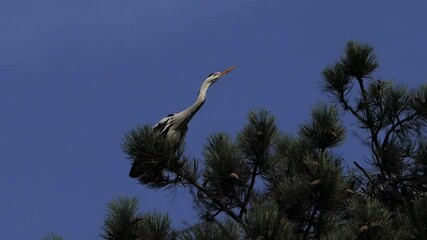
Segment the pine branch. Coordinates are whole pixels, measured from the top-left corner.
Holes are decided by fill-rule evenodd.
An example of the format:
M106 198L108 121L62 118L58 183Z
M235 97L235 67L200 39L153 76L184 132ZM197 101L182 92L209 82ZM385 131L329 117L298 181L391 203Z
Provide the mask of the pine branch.
M397 122L393 124L392 125L390 129L387 132L384 139L383 143L381 147L384 148L388 142L390 137L391 133L395 131L397 127L401 126L405 123L412 120L413 119L417 116L417 113L414 113L401 120L399 119L397 119Z
M247 209L246 208L248 203L249 203L253 190L256 179L258 168L258 164L255 164L251 177L251 181L249 186L248 191L246 195L239 214L239 218L242 218L244 214L245 214Z
M372 180L364 168L359 165L356 161L352 162L355 164L357 168L361 170L368 179L371 183L372 181Z
M362 96L364 104L365 104L364 110L367 118L366 124L369 129L371 136L371 148L376 160L379 162L381 160L380 157L377 152L380 147L380 145L378 139L378 134L379 130L375 128L370 109L367 105L368 103L368 98L365 87L363 83L363 79L361 77L357 77L357 81L358 81ZM384 177L384 173L382 168L381 173Z
M375 188L380 191L382 190L375 184L373 182L366 170L355 161L353 162L357 168L361 170L368 179L370 183L372 183ZM383 171L381 168L381 172L383 175Z
M371 110L368 106L368 98L365 87L363 83L363 79L360 77L358 77L357 80L358 81L362 96L364 106L364 110L367 118L367 125L369 128L371 132L371 134L376 136L378 130L374 129L372 116L370 110Z
M219 211L218 212L214 214L213 218L217 215L222 211L226 213L237 222L241 224L244 228L246 226L242 221L241 217L239 217L232 211L221 203L222 202L215 197L211 195L209 191L198 183L195 179L195 178L188 177L179 173L180 172L175 172L175 175L176 173L178 177L181 177L186 180L192 185L205 194L219 207Z
M360 77L358 77L357 80L359 84L360 89L362 94L363 99L367 104L367 99L368 101L367 97L366 90L363 83L363 79Z
M200 191L204 193L208 197L219 207L219 209L223 211L233 219L240 224L243 228L247 228L247 226L242 220L239 216L238 216L231 210L222 204L220 200L213 196L211 194L207 189L202 186L196 181L191 179L187 179L188 182L195 187Z
M359 121L366 125L366 122L360 114L355 110L353 108L345 98L344 93L343 91L340 95L340 101L343 105L345 110L347 110L351 112Z
M368 121L366 120L355 110L353 108L344 97L344 93L341 93L340 99L345 109L349 111L362 123L369 127L368 122L369 124L369 119ZM374 155L377 160L379 159L376 149L378 149L379 145L377 138L377 134L372 134L372 129L370 129L373 138L371 142L371 145L375 145L378 147L376 148L375 148L372 146L371 147ZM362 85L362 89L364 89L363 84Z

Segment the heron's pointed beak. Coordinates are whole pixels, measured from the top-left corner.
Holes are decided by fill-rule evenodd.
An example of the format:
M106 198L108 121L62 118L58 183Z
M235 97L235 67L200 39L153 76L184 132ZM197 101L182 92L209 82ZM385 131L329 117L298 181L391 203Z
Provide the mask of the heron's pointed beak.
M237 65L236 65L234 66L233 66L221 72L220 72L219 76L222 76L228 73L233 70L233 69L237 67Z

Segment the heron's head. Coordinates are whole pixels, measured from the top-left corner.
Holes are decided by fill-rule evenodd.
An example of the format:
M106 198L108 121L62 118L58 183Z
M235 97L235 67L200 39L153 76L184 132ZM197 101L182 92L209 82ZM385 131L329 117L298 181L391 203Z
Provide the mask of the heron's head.
M216 82L218 80L223 76L231 71L238 66L233 66L221 72L216 72L209 74L206 80L204 80L208 83L212 84Z

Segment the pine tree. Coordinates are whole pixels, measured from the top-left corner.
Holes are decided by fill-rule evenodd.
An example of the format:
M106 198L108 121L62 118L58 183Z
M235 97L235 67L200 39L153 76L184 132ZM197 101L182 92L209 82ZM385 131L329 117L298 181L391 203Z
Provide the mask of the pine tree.
M145 168L138 180L140 184L149 188L171 190L177 187L189 188L193 194L201 222L182 230L173 229L168 216L155 213L139 213L136 198L121 198L111 201L101 236L105 239L273 239L427 239L427 145L425 134L427 119L427 85L423 85L414 90L387 80L378 79L373 75L379 64L372 47L351 40L346 46L343 55L337 62L323 71L322 91L332 100L328 103L319 103L313 107L310 120L300 125L295 136L280 132L273 114L261 108L248 113L247 122L234 138L223 132L211 134L204 146L201 160L187 157L182 148L175 152L147 125L139 126L127 132L122 145L124 151L132 161L140 161ZM363 159L350 163L334 150L345 141L347 129L341 119L343 114L350 114L358 124L361 141L366 144L372 155L367 161ZM346 164L353 169L344 173ZM203 167L198 166L203 161Z
M370 172L366 171L358 162L354 162L355 166L363 173L359 189L361 194L365 199L366 204L378 201L380 205L375 205L391 212L391 226L406 231L404 239L427 239L427 210L426 206L427 184L427 175L426 140L425 136L427 120L427 85L421 85L417 90L409 90L403 85L396 84L391 81L376 78L372 75L378 65L373 49L370 45L349 41L345 53L338 62L323 71L324 84L323 89L339 107L353 116L366 136L363 140L369 148L371 155L369 162L375 170ZM365 224L367 232L387 230L386 225L372 222L368 216L372 208L365 206ZM406 218L410 219L411 223L405 222ZM353 206L361 203L352 202Z

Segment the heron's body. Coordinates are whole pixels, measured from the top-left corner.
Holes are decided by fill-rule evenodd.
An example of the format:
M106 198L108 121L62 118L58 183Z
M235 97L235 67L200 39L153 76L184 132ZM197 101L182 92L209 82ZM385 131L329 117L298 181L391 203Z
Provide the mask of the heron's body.
M203 105L206 100L206 93L210 86L214 83L220 78L227 73L234 69L237 66L234 66L222 72L217 72L210 74L207 78L203 83L200 89L196 102L192 105L184 110L178 113L170 114L163 118L153 127L154 131L158 132L162 135L168 140L170 144L173 144L176 149L181 145L186 135L188 128L188 124L194 116ZM130 177L135 178L139 176L137 163L134 161L131 169L129 175Z
M172 143L180 145L185 137L188 127L186 124L180 124L178 123L179 119L181 119L178 114L169 114L168 116L160 120L153 128L154 130L158 132L162 135Z

